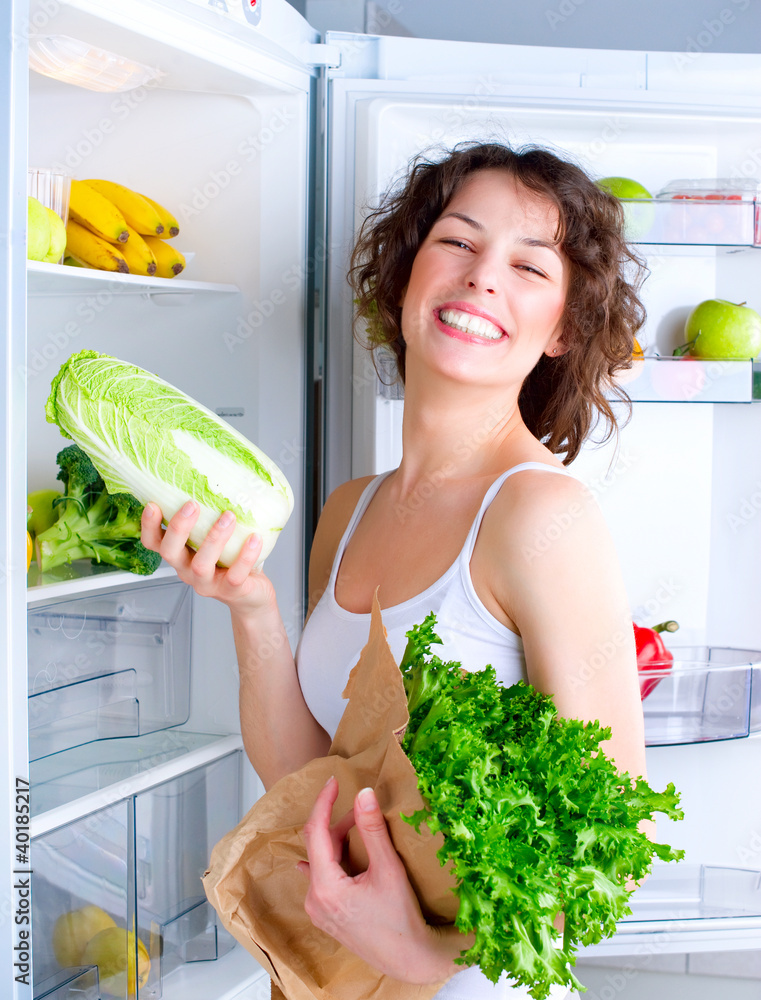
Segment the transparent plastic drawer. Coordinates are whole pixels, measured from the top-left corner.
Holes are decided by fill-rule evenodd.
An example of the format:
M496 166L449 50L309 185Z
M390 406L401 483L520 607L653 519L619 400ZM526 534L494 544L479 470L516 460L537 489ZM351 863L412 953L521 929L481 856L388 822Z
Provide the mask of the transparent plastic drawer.
M30 609L28 620L28 691L30 760L34 761L96 740L139 736L186 722L189 712L191 603L189 587L178 581L151 584L50 603Z
M693 246L753 246L756 241L755 223L757 206L754 201L732 200L685 200L659 199L623 199L627 238L642 244Z
M742 738L761 730L761 651L711 646L668 646L673 658L673 665L647 672L647 680L656 682L643 701L646 744L650 746L681 744Z
M630 902L632 913L620 922L624 930L635 930L632 924L657 921L713 920L761 917L761 871L749 869L679 863L666 865L654 865L650 877L635 891Z
M35 1000L54 996L55 1000L92 1000L160 998L170 973L187 962L213 961L234 947L235 941L217 922L216 913L206 900L201 881L214 844L238 822L240 814L240 751L235 752L35 839L33 843L33 975Z

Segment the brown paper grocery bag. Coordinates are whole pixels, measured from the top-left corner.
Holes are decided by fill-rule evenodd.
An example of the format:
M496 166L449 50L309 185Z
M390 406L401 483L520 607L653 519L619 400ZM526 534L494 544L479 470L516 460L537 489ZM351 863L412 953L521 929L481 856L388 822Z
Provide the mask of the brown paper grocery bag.
M402 859L427 919L432 923L452 923L459 903L451 890L456 883L447 866L443 868L435 855L442 842L423 826L420 833L400 818L400 813L410 814L423 806L414 771L399 742L409 719L401 674L388 645L376 597L373 607L368 641L343 693L349 701L327 756L313 760L299 771L283 778L253 806L242 822L215 846L203 885L223 924L272 976L274 997L279 989L290 1000L430 1000L442 984L420 986L402 983L378 972L312 924L303 907L309 882L294 866L307 856L301 832L321 788L332 774L339 780L339 795L333 811L333 822L350 810L357 792L368 785L374 788L395 846ZM356 828L350 838L350 858L359 871L367 862Z

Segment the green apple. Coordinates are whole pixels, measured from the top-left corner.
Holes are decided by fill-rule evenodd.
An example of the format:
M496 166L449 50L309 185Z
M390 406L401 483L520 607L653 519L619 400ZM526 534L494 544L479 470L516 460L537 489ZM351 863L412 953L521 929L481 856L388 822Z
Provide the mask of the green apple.
M623 206L625 221L625 230L627 238L634 241L641 239L651 228L655 220L655 209L651 203L652 195L644 186L635 180L629 178L617 176L601 178L596 182L598 186L608 191L617 198L624 200ZM639 205L630 204L635 200L645 200L647 204Z
M685 324L685 336L688 343L690 356L703 359L741 360L755 358L761 351L761 315L743 303L737 304L721 299L709 299L696 306L689 315Z
M56 263L62 258L66 243L66 229L62 219L57 213L46 206L50 224L50 242L48 251L43 258L44 262Z
M45 206L34 197L28 196L27 242L27 258L36 261L42 261L50 248L51 230L49 216Z

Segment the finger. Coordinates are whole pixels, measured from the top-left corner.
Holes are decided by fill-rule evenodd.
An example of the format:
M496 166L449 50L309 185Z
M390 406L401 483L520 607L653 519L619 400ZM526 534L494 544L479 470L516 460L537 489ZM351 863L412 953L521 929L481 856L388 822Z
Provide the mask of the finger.
M332 776L318 795L311 813L303 829L304 837L313 880L317 880L323 873L332 869L336 864L330 825L332 809L338 794L338 783Z
M168 522L161 544L160 552L165 560L177 568L188 567L194 555L187 548L188 539L191 531L198 518L200 511L198 504L189 499L184 505Z
M355 801L355 814L356 824L368 855L369 867L392 864L395 866L399 864L399 858L391 840L385 819L372 788L364 788L358 792Z
M338 851L338 856L335 860L340 860L342 852L342 845L348 833L356 823L353 807L346 814L340 821L333 826L332 831L333 835Z
M308 880L310 877L310 867L308 862L300 861L295 865L296 869L304 875Z
M191 570L198 576L205 577L213 575L217 564L227 543L235 530L236 519L234 514L230 511L224 511L209 530L192 561Z
M153 551L159 551L163 537L163 532L161 528L162 515L159 507L154 503L149 502L144 507L141 519L141 542L147 548Z
M233 587L240 586L251 575L262 548L262 537L257 535L252 535L247 538L242 547L240 553L227 572L227 583Z

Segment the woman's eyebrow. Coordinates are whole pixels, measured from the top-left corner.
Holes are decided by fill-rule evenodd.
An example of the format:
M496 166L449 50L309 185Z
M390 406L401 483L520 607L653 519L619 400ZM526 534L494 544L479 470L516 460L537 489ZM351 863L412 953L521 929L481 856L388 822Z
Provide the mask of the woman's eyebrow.
M525 236L526 237L521 237L516 241L526 246L547 248L551 250L561 257L560 251L555 243L540 238Z
M448 218L456 218L464 222L473 228L478 231L483 231L486 227L479 222L464 214L459 212L453 211L441 216L438 221L442 221Z

